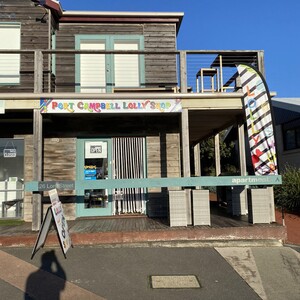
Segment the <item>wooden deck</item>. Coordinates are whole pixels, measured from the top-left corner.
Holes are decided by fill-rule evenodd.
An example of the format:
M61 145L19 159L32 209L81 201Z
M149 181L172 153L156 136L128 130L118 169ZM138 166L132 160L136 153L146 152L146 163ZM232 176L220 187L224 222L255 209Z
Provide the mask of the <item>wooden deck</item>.
M259 245L270 243L280 245L285 241L287 236L285 227L277 223L267 224L253 224L249 223L247 217L235 218L229 216L226 212L224 208L216 207L212 207L211 212L211 226L202 226L170 227L167 218L163 219L150 218L142 215L133 215L79 219L68 221L69 230L72 240L74 246L79 246L110 245L108 246L132 244L155 246L167 245L187 245L186 242L209 247L217 245L228 245L229 242L233 245ZM18 226L0 226L0 247L32 247L35 245L38 233L31 230L31 223L24 223ZM59 245L59 241L57 237L57 233L52 226L46 240L46 246L54 247Z
M74 221L68 221L70 232L120 232L124 231L129 232L155 231L158 230L168 230L172 231L180 229L203 228L201 229L232 227L259 226L248 223L247 216L239 217L231 217L227 215L220 209L218 210L213 210L211 217L211 226L198 226L176 227L170 227L169 222L167 218L150 218L146 216L132 215L116 216L104 218L84 219L78 219Z
M169 222L167 218L150 218L144 215L127 215L107 217L91 218L81 218L74 220L69 220L68 225L70 233L77 233L118 232L138 232L161 231L191 230L200 229L207 229L205 230L214 229L227 228L250 227L276 227L281 225L275 223L271 224L252 224L248 222L247 216L237 217L233 217L227 214L224 208L216 207L211 207L211 226L198 226L176 227L170 227ZM0 236L7 236L30 235L34 233L31 229L31 223L23 223L22 225L14 226L0 226Z

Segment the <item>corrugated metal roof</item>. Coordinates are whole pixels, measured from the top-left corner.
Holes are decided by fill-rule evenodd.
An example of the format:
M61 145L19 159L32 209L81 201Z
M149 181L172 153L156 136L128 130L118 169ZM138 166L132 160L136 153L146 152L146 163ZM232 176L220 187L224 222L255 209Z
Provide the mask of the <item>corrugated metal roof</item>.
M271 101L275 122L277 125L293 121L300 118L300 98L273 98Z

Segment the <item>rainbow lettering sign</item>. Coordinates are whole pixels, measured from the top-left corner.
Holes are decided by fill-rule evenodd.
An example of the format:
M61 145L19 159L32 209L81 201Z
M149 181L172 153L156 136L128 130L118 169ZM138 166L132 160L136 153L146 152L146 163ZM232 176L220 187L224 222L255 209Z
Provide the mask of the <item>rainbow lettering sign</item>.
M148 113L168 113L181 112L182 110L181 99L163 99L141 100L80 100L58 99L40 99L40 109L41 113Z

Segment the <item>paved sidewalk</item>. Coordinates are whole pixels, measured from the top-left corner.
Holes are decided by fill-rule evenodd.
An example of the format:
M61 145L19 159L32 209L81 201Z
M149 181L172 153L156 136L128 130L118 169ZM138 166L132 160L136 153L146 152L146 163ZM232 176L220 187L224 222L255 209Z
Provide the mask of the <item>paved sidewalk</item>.
M300 293L300 254L291 248L287 247L255 247L251 248L237 247L235 248L220 248L216 249L240 275L256 292L262 299L278 300L283 299L299 299Z
M0 262L1 266L0 277L1 299L24 299L24 293L31 294L26 299L123 299L173 299L219 299L238 300L243 299L298 300L300 293L300 254L289 247L224 247L220 248L198 247L152 247L132 247L122 244L117 247L113 245L84 247L76 247L68 251L66 260L62 254L61 249L48 247L39 250L33 259L30 260L32 248L1 248L0 253ZM194 276L200 287L189 288L182 286ZM166 288L153 288L153 276L159 276L160 284L164 284ZM168 286L171 281L172 287Z

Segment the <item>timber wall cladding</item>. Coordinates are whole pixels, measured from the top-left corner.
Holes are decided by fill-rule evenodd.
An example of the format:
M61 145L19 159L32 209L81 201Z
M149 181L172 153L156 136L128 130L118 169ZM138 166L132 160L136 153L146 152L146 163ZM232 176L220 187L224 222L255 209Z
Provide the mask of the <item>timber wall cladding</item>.
M75 35L82 35L86 34L95 35L144 35L144 51L174 51L176 48L176 29L175 25L169 24L65 24L61 23L56 37L56 49L75 49ZM176 71L176 59L175 55L157 54L159 55L145 55L145 81L146 87L171 86L177 86ZM56 54L56 92L74 92L75 88L75 58L74 54Z
M53 181L76 180L76 138L44 138L44 160L43 164L44 176L44 181ZM75 191L60 191L59 195L75 195Z
M32 49L48 49L49 45L48 34L48 21L45 23L35 20L42 18L47 11L43 7L35 6L31 0L0 0L0 22L8 22L6 23L16 22L21 24L21 49L25 50ZM6 92L10 91L19 92L33 92L34 74L34 54L21 54L20 84L11 86L0 86L0 92ZM47 55L44 55L44 91L48 89L48 75L50 71L48 68L48 59ZM48 16L46 15L44 20L48 20Z
M179 84L177 82L176 67L176 56L173 54L160 54L158 55L152 54L145 56L145 72L146 86L150 87L165 86L170 86L175 87ZM144 31L145 51L155 51L159 52L176 51L176 26L172 24L144 24Z
M68 180L72 181L76 180L76 138L44 138L44 161L43 166L44 174L44 181L61 181ZM63 204L64 213L66 217L66 219L71 220L75 219L75 199L76 191L74 190L59 191L59 197ZM43 206L43 214L45 215L49 206L50 205L45 203ZM44 197L48 198L48 193L44 192ZM70 199L67 202L66 199Z
M158 136L147 136L147 178L172 177L181 177L180 158L180 137L179 133L162 133ZM147 214L151 217L168 216L168 188L149 188L148 193Z

